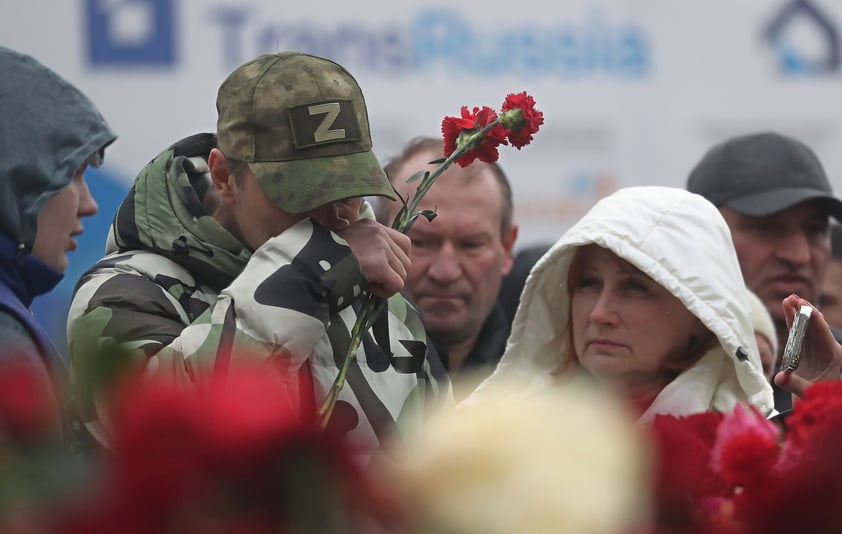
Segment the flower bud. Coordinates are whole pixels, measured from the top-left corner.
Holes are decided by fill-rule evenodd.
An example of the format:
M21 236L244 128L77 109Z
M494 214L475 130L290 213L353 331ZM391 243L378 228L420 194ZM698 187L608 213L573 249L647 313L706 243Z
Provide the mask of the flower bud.
M506 130L518 130L524 125L524 111L520 108L514 108L503 112L502 112L499 117L501 123Z

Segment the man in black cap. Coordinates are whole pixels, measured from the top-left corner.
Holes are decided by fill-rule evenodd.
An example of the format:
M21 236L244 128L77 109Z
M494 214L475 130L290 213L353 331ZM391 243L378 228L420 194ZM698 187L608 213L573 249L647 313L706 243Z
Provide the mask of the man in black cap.
M833 327L842 329L842 225L834 224L830 227L831 241L831 257L824 278L820 297L821 309L825 319Z
M812 150L800 141L778 133L762 132L730 138L712 147L690 173L687 183L687 190L702 195L718 207L730 228L746 285L759 296L773 317L781 350L785 345L788 332L781 301L789 295L795 293L817 305L823 278L830 256L829 216L842 221L842 201L836 198L821 164ZM776 407L780 412L789 409L791 402L789 393L776 388Z

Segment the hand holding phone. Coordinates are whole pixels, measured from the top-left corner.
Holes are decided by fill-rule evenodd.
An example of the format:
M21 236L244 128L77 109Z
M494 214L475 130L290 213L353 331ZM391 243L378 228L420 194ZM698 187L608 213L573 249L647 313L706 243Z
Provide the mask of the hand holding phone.
M790 373L796 370L800 363L800 357L803 340L812 310L811 306L802 305L793 320L783 354L781 366L781 370Z

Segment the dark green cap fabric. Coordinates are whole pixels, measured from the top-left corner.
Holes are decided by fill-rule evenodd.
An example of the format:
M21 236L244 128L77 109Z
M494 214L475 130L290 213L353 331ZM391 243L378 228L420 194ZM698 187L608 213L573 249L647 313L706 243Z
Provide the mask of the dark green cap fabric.
M218 123L218 148L230 159L247 162L268 195L282 209L290 213L299 213L345 198L374 195L396 199L392 188L372 150L369 121L362 91L349 72L333 61L299 52L284 52L260 56L236 69L221 85L217 97Z

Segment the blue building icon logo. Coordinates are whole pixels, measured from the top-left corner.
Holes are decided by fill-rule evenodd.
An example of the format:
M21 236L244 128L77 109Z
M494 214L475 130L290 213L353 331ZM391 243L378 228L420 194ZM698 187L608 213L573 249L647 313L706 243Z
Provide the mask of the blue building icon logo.
M840 68L840 49L839 36L836 26L826 13L810 0L789 0L781 9L777 11L765 28L764 37L775 53L780 71L790 75L805 75L809 76L829 74L838 72Z
M89 60L92 65L99 66L125 65L130 66L168 66L174 64L176 55L175 42L174 0L85 0L86 18L88 24L87 39Z

